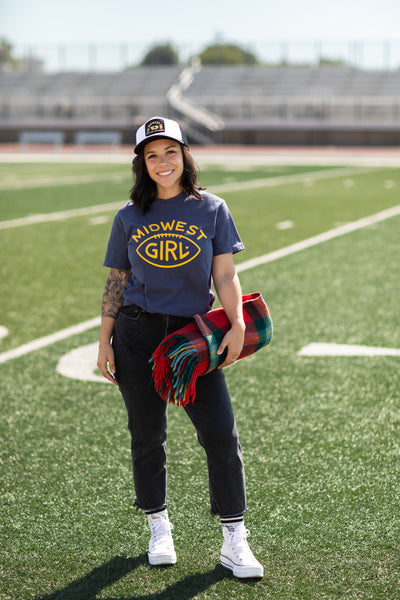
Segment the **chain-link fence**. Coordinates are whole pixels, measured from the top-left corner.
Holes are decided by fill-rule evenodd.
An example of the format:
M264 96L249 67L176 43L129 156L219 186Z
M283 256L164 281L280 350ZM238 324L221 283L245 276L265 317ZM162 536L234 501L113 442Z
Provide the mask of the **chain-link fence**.
M400 38L397 40L331 42L333 41L254 41L250 44L235 42L240 46L252 52L257 57L261 64L310 66L324 64L339 64L365 69L400 69ZM19 69L25 71L65 72L70 71L118 71L137 66L140 64L149 48L140 43L121 42L121 43L86 44L28 45L14 45L14 53L19 63ZM205 46L199 47L189 41L175 45L180 61L183 65L203 50Z

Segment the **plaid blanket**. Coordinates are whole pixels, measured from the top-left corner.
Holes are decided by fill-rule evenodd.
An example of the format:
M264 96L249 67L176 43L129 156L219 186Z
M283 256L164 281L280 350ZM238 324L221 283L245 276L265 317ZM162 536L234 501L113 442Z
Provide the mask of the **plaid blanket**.
M219 366L225 359L227 350L221 355L217 355L217 350L225 334L230 329L230 323L222 306L203 315L195 315L192 323L168 336L158 346L150 360L153 364L153 378L155 389L165 401L183 405L195 400L195 386L197 377L211 371ZM257 292L242 297L243 315L245 323L245 335L243 349L238 359L244 358L270 343L273 332L273 327L268 308L261 294Z

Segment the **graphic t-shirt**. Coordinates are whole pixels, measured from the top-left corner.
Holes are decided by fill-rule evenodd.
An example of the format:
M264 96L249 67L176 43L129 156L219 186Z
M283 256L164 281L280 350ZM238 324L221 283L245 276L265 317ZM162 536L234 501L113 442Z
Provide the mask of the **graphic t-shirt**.
M191 317L195 314L203 314L210 310L215 298L211 288L211 270L213 256L226 253L236 253L244 248L229 210L224 200L207 192L202 192L203 200L197 200L183 193L169 199L157 199L153 201L149 210L144 214L131 202L122 207L115 216L103 266L123 270L131 270L132 274L124 291L124 305L135 304L149 312Z

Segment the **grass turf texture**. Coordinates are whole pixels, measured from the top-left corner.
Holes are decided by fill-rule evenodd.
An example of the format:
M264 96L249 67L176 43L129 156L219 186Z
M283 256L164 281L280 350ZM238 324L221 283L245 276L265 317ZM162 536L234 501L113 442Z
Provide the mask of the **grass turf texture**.
M2 528L0 550L1 600L176 599L363 599L397 599L400 570L398 433L400 400L398 357L298 357L300 348L313 340L400 348L398 301L398 263L399 221L398 217L241 274L243 292L261 290L269 305L276 326L272 346L226 370L244 452L250 510L246 518L252 549L265 567L265 578L258 582L235 581L218 563L222 539L218 521L209 517L205 459L189 420L179 407L169 406L169 505L179 563L170 569L150 569L145 556L149 535L143 514L134 510L128 436L125 413L118 391L110 385L69 380L55 373L59 357L74 348L96 341L96 329L0 366L1 386L1 512ZM13 268L2 272L4 290L2 322L13 334L1 341L3 350L96 315L106 274L101 264L110 224L91 226L85 217L58 223L48 223L0 232L0 238ZM355 177L350 191L342 178L315 182L311 188L298 184L225 195L248 247L237 262L332 228L336 220L353 220L398 203L399 172L382 170ZM290 218L295 228L278 232L273 224ZM82 186L81 206L87 206L89 184ZM395 182L395 188L385 188L387 179ZM253 211L259 219L248 220Z

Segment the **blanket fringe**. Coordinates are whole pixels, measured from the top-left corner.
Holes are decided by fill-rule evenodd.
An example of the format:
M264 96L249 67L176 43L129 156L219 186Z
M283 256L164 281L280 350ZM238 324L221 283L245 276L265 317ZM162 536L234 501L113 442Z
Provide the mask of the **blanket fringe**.
M190 346L186 337L181 335L171 336L167 338L158 346L151 359L153 366L153 379L155 389L164 400L174 404L186 406L189 402L193 402L195 398L195 391L196 379L207 370L207 365L200 365L198 359L196 349Z

